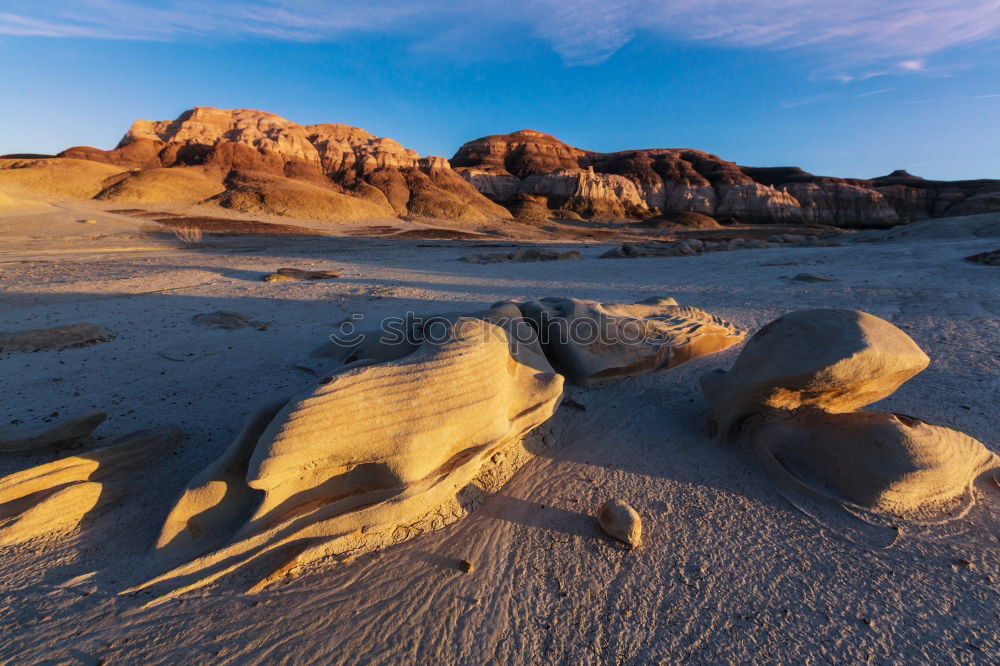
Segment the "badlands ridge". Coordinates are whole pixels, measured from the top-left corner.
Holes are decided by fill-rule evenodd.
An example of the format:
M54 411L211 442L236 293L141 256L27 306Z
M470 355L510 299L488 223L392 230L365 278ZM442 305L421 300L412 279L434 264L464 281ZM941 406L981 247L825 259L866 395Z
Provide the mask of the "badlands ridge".
M1000 180L927 181L900 170L871 180L817 177L794 167L755 168L742 166L694 149L655 149L600 153L574 148L549 135L530 130L480 138L462 145L450 161L441 157L421 157L392 139L376 137L361 129L338 124L298 125L266 112L197 107L170 121L136 121L112 151L79 146L61 152L56 159L10 156L0 162L0 189L14 196L90 199L139 204L203 202L240 212L339 222L414 217L455 220L468 223L509 219L585 218L631 220L681 213L695 213L742 223L817 224L845 227L886 227L934 217L953 217L1000 211Z

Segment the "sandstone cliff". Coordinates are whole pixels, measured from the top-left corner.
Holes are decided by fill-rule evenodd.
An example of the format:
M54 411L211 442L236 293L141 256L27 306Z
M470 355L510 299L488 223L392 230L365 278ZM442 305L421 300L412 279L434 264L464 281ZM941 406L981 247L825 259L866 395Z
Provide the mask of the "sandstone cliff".
M115 149L108 151L79 146L60 153L60 157L102 162L142 173L149 169L188 168L221 185L213 201L243 210L338 221L414 215L472 221L511 217L508 211L485 197L454 172L444 158L423 158L391 139L376 137L361 129L337 124L302 126L265 112L250 110L222 110L200 107L187 111L173 121L136 121Z
M170 121L136 121L113 151L78 146L60 153L61 160L8 161L10 183L43 181L62 193L64 178L51 178L56 169L89 164L86 196L125 202L209 202L243 211L338 222L411 216L478 222L510 218L512 213L525 220L577 217L629 220L686 212L750 223L820 224L844 227L887 227L922 219L1000 212L1000 180L929 181L901 171L868 180L816 176L795 167L748 168L701 151L684 149L655 149L600 153L575 148L549 135L530 130L484 137L464 144L451 159L420 156L392 139L377 137L361 129L339 124L299 125L267 112L197 107ZM97 174L95 162L111 165L108 174ZM15 173L12 166L35 165Z
M548 135L528 129L510 134L488 136L464 144L450 161L454 169L486 196L519 212L526 196L531 196L535 218L540 201L552 209L570 210L586 216L612 218L643 218L659 214L687 211L753 223L807 223L854 227L885 227L929 217L967 215L1000 210L1000 181L926 181L902 171L870 180L818 177L794 167L764 168L743 167L697 150L657 149L599 153L576 149Z

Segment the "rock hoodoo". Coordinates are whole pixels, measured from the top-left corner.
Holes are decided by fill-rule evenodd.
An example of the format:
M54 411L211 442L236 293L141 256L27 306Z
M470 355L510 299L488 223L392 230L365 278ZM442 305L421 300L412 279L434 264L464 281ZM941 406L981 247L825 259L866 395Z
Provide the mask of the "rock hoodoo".
M680 305L672 298L655 298L634 304L609 304L566 298L545 298L518 304L525 317L540 333L544 350L556 368L575 384L588 385L612 379L670 368L697 357L723 350L740 342L745 334L718 317L694 308Z
M702 376L702 390L717 421L721 438L740 443L755 452L780 479L841 502L906 516L949 513L957 501L970 494L973 482L983 473L1000 466L1000 459L981 443L962 433L901 414L855 411L888 396L928 365L929 359L909 336L887 321L860 311L831 309L793 312L772 322L752 336L729 372Z
M200 586L252 562L268 571L258 582L262 585L298 565L322 557L363 552L401 541L423 531L438 528L464 515L471 491L491 490L489 479L506 479L514 469L499 469L509 448L552 415L562 398L563 378L552 370L535 339L510 340L504 328L479 319L462 319L445 329L444 341L426 341L410 354L380 364L366 358L342 367L286 402L280 400L259 410L225 454L191 482L167 518L156 546L156 556L195 558L149 583L181 584L173 593Z
M563 396L563 378L549 362L583 383L661 369L735 344L743 335L718 318L663 298L632 305L606 305L569 299L547 299L528 303L501 302L479 313L450 313L400 322L404 337L396 329L366 334L354 345L328 343L312 354L328 362L327 376L292 399L277 399L257 410L227 452L192 480L166 519L153 553L159 559L188 561L140 587L155 586L168 598L244 568L255 570L255 590L309 561L325 557L352 557L440 527L464 516L477 498L493 492L531 456L521 446L522 437L552 416ZM640 339L548 341L547 336L562 333L551 314L579 323L588 318L620 335L630 326ZM609 525L622 527L616 535L635 546L641 539L638 519L615 510L608 514Z

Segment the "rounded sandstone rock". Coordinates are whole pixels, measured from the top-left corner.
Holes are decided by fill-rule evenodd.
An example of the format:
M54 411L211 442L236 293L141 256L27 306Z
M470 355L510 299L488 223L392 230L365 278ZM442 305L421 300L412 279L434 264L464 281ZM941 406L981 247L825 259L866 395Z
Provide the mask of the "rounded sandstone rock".
M722 437L731 438L740 422L746 417L770 408L792 410L805 405L815 406L832 413L850 412L889 396L903 383L927 367L930 359L907 334L889 322L861 311L842 309L821 309L792 312L768 324L751 337L728 373L719 372L702 376L701 387L715 417Z
M599 509L597 518L600 526L608 535L625 543L633 548L637 548L641 545L642 535L642 528L641 519L637 512L628 504L620 500L613 499L605 502Z
M867 412L832 414L805 407L791 417L768 423L756 436L758 449L768 459L780 462L781 468L809 487L864 507L903 515L931 510L966 494L974 480L985 471L1000 465L1000 460L980 442L960 432L900 414Z

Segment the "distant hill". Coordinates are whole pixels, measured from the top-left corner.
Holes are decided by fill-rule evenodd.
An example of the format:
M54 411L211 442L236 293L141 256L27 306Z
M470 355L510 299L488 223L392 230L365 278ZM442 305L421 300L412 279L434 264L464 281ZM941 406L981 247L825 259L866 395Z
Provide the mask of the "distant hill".
M486 198L453 171L444 158L423 158L390 139L376 137L361 129L337 124L302 126L265 112L250 110L220 110L198 106L172 121L136 121L114 150L107 151L81 146L63 151L58 157L101 162L131 170L99 193L95 198L138 202L164 199L162 192L166 187L180 194L186 190L207 201L249 213L261 212L310 219L349 221L413 215L473 222L496 218L510 218L509 211ZM185 182L176 177L183 171Z
M745 223L821 224L848 227L886 227L927 218L960 216L1000 211L1000 180L929 181L900 170L871 180L815 176L795 167L749 168L694 149L655 149L600 153L574 148L552 136L530 130L484 137L465 143L450 160L440 157L422 157L391 139L376 137L361 129L340 124L300 125L263 111L197 107L170 121L136 121L113 150L74 146L56 156L18 154L0 159L0 188L15 194L31 193L135 203L209 203L240 211L339 222L412 216L474 222L520 217L538 219L550 215L612 219L642 219L685 211Z
M747 168L700 151L684 149L654 149L599 153L574 148L551 136L527 129L510 134L487 136L464 144L451 159L451 166L493 200L512 206L524 198L547 197L549 207L568 209L587 216L647 217L656 213L688 211L753 223L814 223L850 227L884 227L932 217L959 216L1000 211L1000 180L948 181L927 181L900 170L875 179L846 179L815 176L795 167Z

